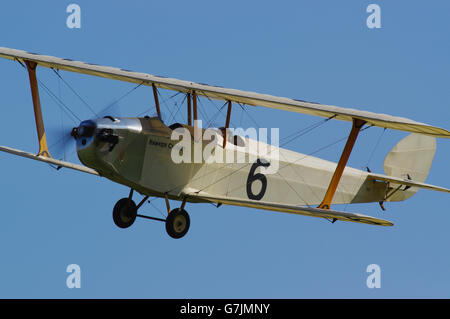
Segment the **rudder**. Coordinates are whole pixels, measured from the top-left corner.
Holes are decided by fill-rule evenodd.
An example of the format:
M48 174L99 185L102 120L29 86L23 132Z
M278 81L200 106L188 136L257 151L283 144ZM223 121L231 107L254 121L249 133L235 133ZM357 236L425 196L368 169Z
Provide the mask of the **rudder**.
M425 135L412 133L396 144L393 149L389 152L384 161L384 170L386 175L408 179L418 182L424 182L429 173L436 149L436 138ZM418 191L418 188L413 187L403 191L397 192L389 198L389 201L400 201L408 199ZM391 187L396 187L399 185L391 185Z

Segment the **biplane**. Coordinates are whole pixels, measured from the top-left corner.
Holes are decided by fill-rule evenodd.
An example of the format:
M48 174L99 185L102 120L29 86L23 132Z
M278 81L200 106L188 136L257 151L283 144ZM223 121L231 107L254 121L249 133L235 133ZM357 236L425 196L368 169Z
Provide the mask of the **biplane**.
M380 203L407 200L421 188L449 193L449 189L425 183L436 149L436 138L450 138L448 130L400 117L291 99L197 83L49 56L8 48L0 48L0 57L19 62L28 72L37 130L39 150L36 154L0 145L0 151L103 177L130 188L129 195L119 200L113 208L113 220L119 228L129 228L138 217L165 222L166 233L174 238L182 238L190 227L190 218L185 209L187 203L212 203L216 205L233 205L324 218L334 223L338 220L382 226L393 226L390 221L360 214L331 209L333 204L369 203L373 202ZM152 117L120 117L106 116L83 121L70 132L76 143L77 156L83 165L52 158L47 144L41 109L36 71L38 66L128 82L151 87L157 115ZM229 130L231 112L233 104L264 107L350 122L351 129L338 163L332 162L278 147L276 156L269 152L262 156L254 149L263 146L262 142L250 143L249 138L234 136ZM229 163L217 161L187 162L175 163L171 156L174 143L172 133L182 128L194 134L189 143L203 147L203 137L195 137L198 130L197 102L200 97L223 101L227 109L225 126L217 130L214 147L225 155L231 153L256 154L256 159L247 163ZM378 174L346 166L359 132L365 127L371 126L403 131L410 133L389 152L384 161L384 174ZM177 91L185 95L187 103L187 123L165 123L161 115L158 93L160 89ZM165 199L167 210L167 219L137 214L140 208L150 197L159 197ZM265 174L263 170L276 163L278 168L275 173ZM137 205L133 198L134 191L144 196ZM171 210L169 199L181 203Z

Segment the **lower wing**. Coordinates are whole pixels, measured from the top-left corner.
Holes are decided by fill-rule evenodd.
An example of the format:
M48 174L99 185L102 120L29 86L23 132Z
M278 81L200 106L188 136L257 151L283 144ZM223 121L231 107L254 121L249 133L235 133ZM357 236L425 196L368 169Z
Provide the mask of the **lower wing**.
M0 146L0 151L27 158L56 165L59 167L64 167L95 175L100 176L98 172L92 169L85 166L80 165L55 159L37 155L23 151L3 146Z
M373 217L360 214L333 210L329 209L323 209L301 206L286 205L279 203L263 203L252 200L247 200L225 197L216 196L200 191L194 191L189 190L184 195L190 198L198 199L204 201L237 206L241 206L261 209L309 216L329 219L336 220L361 223L382 226L393 226L393 223L389 221Z

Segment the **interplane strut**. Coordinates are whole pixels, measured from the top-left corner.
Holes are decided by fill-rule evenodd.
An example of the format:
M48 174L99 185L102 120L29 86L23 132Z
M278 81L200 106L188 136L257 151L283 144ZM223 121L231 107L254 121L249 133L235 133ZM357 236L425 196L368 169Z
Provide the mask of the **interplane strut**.
M32 96L35 118L36 125L38 138L39 147L38 156L43 156L51 158L48 148L46 138L41 108L38 86L36 74L37 63L30 61L26 60L25 62L28 71Z
M322 202L318 207L324 209L329 209L333 198L338 186L351 153L355 143L358 135L362 127L366 122L363 120L357 119L353 119L353 124L352 129L349 136L334 173L330 182L329 186Z

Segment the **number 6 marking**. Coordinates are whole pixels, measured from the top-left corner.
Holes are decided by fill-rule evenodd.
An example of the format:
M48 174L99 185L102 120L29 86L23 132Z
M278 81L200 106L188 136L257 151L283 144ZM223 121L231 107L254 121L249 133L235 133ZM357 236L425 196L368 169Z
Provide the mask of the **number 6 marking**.
M262 199L266 191L267 185L267 178L261 173L259 173L255 174L256 169L260 166L266 167L271 166L269 162L262 163L260 159L257 159L257 160L252 166L249 173L246 185L246 189L248 198L254 200L258 200ZM258 180L261 182L261 189L259 193L255 195L252 191L251 185Z

